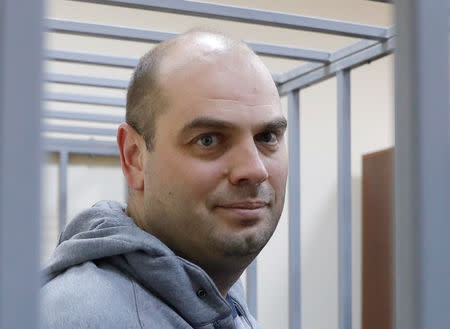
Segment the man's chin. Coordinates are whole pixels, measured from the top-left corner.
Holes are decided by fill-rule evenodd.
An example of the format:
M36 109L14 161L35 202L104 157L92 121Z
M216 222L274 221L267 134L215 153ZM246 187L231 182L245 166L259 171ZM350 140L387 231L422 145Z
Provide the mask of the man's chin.
M241 229L244 230L235 234L225 235L214 241L210 241L216 246L214 247L225 256L228 257L247 257L256 256L262 249L266 244L270 238L271 234L267 233L256 232L249 227Z

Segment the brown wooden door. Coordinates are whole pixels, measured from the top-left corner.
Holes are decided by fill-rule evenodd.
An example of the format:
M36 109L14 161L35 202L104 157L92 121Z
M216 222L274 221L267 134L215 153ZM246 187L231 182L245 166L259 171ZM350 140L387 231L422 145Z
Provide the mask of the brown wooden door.
M392 239L393 223L393 148L369 154L363 156L362 206L363 210L362 222L362 329L392 329L393 305L393 290L392 277L393 267L392 263L393 253L393 243Z

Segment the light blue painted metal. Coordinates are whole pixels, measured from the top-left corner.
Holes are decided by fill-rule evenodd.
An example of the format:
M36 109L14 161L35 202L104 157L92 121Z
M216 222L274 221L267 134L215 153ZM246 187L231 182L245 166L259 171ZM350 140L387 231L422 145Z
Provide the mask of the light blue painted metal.
M115 156L119 155L117 144L116 142L111 142L95 140L92 139L88 140L74 139L64 138L44 137L43 142L44 150L48 152L60 152L61 150L65 150L70 153L77 154L107 155Z
M395 44L395 37L393 37L383 42L377 42L371 46L365 48L335 61L327 65L319 64L304 64L305 69L300 70L301 75L286 82L280 84L278 88L280 95L286 95L292 90L312 85L334 76L339 71L345 69L352 69L387 55L393 52Z
M45 54L47 60L85 64L89 64L107 66L125 68L134 68L137 64L139 60L138 58L124 57L113 56L109 56L98 54L79 52L56 50L47 50ZM276 84L280 82L281 75L276 73L272 73L272 77Z
M47 26L50 31L67 33L81 35L86 35L100 37L104 37L122 40L140 41L156 43L172 38L178 35L177 33L162 32L153 30L132 28L120 26L106 25L80 22L67 20L51 19L46 19ZM317 50L290 47L284 46L253 42L246 42L254 51L260 55L272 56L284 58L306 60L324 62L328 62L331 53Z
M109 115L90 113L86 113L59 111L50 110L46 110L43 114L43 118L58 119L75 120L95 122L110 123L120 123L125 121L125 117L120 115Z
M98 65L115 67L126 68L134 68L140 59L128 57L109 56L98 54L79 52L56 50L46 50L46 60L52 60L66 62ZM272 77L276 84L280 82L281 75L276 73L272 73Z
M39 244L40 204L40 181L41 159L40 122L42 77L41 66L42 59L43 1L37 0L31 1L1 0L0 5L0 147L0 329L21 328L34 329L39 327L38 304L38 289L40 280L38 275L40 252Z
M68 84L83 85L87 86L102 87L121 89L128 89L128 80L110 79L93 77L74 75L62 74L50 73L46 73L45 76L45 82Z
M333 62L366 49L371 46L377 44L377 41L371 40L360 40L355 42L350 45L331 53L329 60ZM317 69L323 67L323 64L315 63L307 63L281 74L280 83L284 83L299 77Z
M67 102L74 103L86 104L99 105L111 106L120 107L125 107L126 103L125 98L113 97L105 97L85 95L73 94L61 93L47 92L44 96L47 101Z
M257 292L257 259L254 259L252 263L248 266L246 276L246 282L247 286L246 290L247 296L247 301L249 309L252 315L253 315L256 319L258 315L257 308L258 305L257 300L258 295Z
M80 52L71 51L55 50L48 50L44 53L47 60L52 60L64 62L71 62L85 64L90 64L108 66L124 68L134 68L138 63L138 58L127 57L111 56L99 54Z
M87 35L99 37L107 37L121 40L138 41L142 41L154 43L160 42L178 35L175 33L163 32L144 29L131 28L122 26L117 26L79 22L70 20L58 19L46 19L46 26L48 31L81 35Z
M96 128L80 126L59 125L53 124L43 124L42 127L43 132L50 132L63 133L76 134L99 135L109 136L114 137L117 135L117 129L109 128Z
M290 167L288 182L289 208L288 212L289 216L289 329L301 329L301 234L300 179L300 135L299 131L300 127L300 101L299 90L293 90L288 95L288 137L289 159L289 169Z
M448 329L450 322L450 263L449 259L450 243L450 156L449 98L448 0L397 0L396 5L397 45L395 64L396 82L395 169L394 173L395 181L395 287L394 320L396 329Z
M351 103L350 70L338 71L337 78L337 91L338 107L337 111L338 157L338 289L339 329L352 329L352 227L351 204Z
M69 156L68 152L65 150L59 152L59 164L58 187L58 206L59 204L58 212L59 228L59 232L62 232L66 224L67 218L67 176Z
M386 39L387 29L382 27L312 17L262 10L203 2L176 0L167 0L163 1L157 0L77 0L75 1L105 4L131 8L135 8L204 17L243 22L255 24L301 30L320 32L361 38L376 39Z

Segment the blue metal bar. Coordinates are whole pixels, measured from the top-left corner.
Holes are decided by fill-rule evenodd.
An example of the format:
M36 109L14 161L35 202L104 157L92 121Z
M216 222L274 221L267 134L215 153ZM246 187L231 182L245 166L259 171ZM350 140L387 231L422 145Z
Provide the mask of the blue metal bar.
M117 115L109 115L89 113L84 113L60 111L46 110L43 114L43 118L57 119L74 120L108 123L120 123L125 121L125 117Z
M46 73L45 76L45 82L68 84L83 85L87 86L100 87L114 88L119 89L128 89L128 81L124 80L112 79L101 78L84 76L50 73Z
M52 60L64 62L99 65L106 66L126 68L133 68L138 64L139 59L135 58L125 57L109 56L98 54L78 52L57 50L47 50L45 54L47 60ZM272 77L276 83L280 83L281 74L272 73Z
M331 53L330 58L329 57L330 62L334 62L350 55L352 55L378 43L377 41L371 40L360 40L355 42L350 45ZM299 77L317 69L323 67L323 64L315 63L307 63L299 66L282 74L280 78L280 83L284 83Z
M117 129L107 128L95 128L76 126L69 126L50 124L43 124L43 132L49 132L64 133L77 134L98 135L102 135L114 137L117 135Z
M59 152L59 166L58 189L59 190L58 197L58 204L59 206L58 211L59 229L60 233L64 228L66 224L67 218L67 177L68 163L69 157L68 152L64 150Z
M280 95L287 95L290 91L312 85L334 76L339 71L345 69L352 69L389 54L393 52L395 44L395 37L393 37L383 42L376 42L366 48L362 43L354 49L358 50L348 56L344 56L338 59L331 54L331 58L334 59L331 63L327 65L314 63L315 64L304 64L302 68L296 69L298 76L287 81L282 76L282 83L280 83L278 88Z
M111 97L106 97L83 95L73 94L59 93L47 92L44 96L47 101L67 102L84 104L101 105L120 107L125 107L126 103L125 98Z
M162 32L144 29L131 28L127 27L79 22L75 21L54 19L46 19L47 27L50 31L82 35L87 35L91 36L112 38L121 40L140 41L157 43L172 38L178 35L177 33ZM276 45L253 42L245 42L257 53L262 55L293 59L297 59L324 62L328 62L330 54L329 52Z
M74 139L64 138L44 137L43 142L44 150L47 152L60 152L61 150L65 150L70 153L75 154L109 155L114 156L119 156L118 146L116 142L112 142L93 140L88 140Z
M289 329L301 329L301 239L300 192L300 135L299 131L300 127L300 103L299 90L293 90L288 95L288 118L289 126L288 131L289 165L290 169L288 187L289 203L289 265Z
M257 309L257 259L254 259L252 263L248 266L246 276L246 280L247 288L246 286L247 298L247 302L249 309L251 313L255 318L256 319L258 314Z
M394 325L396 329L447 329L450 323L450 263L449 259L450 243L450 155L449 98L448 0L397 0L396 6L397 44L395 63L396 110L395 127L395 191L394 195L395 213L395 280Z
M353 37L373 39L386 39L387 29L382 27L359 24L333 20L269 11L202 2L177 0L167 0L163 1L157 0L77 0L77 1L102 4L141 9L196 16L213 18L234 21L300 30L312 31Z
M43 0L26 1L2 0L0 4L0 137L0 310L0 328L22 328L35 329L39 328L38 303L40 244L40 193L41 161L40 121L42 78L41 66L42 60L43 10Z
M84 64L88 64L108 66L124 68L134 68L138 63L139 58L112 56L97 54L80 52L57 50L48 50L44 53L47 60L52 60L64 62L72 62Z
M337 87L338 109L337 113L338 143L338 261L338 265L339 325L339 329L352 329L352 227L351 204L351 129L350 70L338 71L337 78Z

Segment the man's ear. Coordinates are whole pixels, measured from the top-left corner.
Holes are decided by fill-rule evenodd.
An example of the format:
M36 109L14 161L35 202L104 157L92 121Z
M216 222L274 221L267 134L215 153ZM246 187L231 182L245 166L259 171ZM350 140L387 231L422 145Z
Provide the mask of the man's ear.
M144 152L146 152L145 142L135 129L126 123L121 123L118 129L117 138L117 143L119 148L122 170L127 181L128 185L131 190L138 190L142 191L144 188Z

